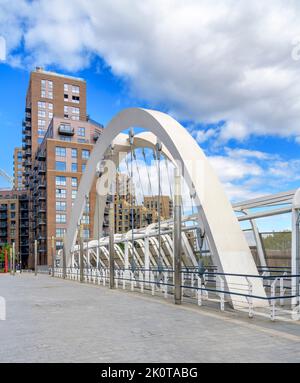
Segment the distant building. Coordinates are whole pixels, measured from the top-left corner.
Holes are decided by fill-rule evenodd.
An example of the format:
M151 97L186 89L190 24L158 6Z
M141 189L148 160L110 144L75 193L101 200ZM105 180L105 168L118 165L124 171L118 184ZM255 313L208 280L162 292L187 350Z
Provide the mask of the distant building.
M0 190L0 248L6 244L11 245L15 243L16 256L19 263L21 261L24 268L26 266L29 252L28 245L29 226L28 223L28 198L25 191L11 190Z
M162 219L168 219L172 217L173 215L173 201L169 198L171 197L162 195L161 197L160 195L160 212ZM144 207L150 210L154 210L157 212L159 211L158 206L158 197L156 196L145 196L144 199Z

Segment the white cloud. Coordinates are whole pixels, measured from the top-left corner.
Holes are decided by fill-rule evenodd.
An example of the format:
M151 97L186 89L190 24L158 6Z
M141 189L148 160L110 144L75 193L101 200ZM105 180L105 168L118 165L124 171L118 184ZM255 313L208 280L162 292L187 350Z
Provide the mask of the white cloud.
M129 0L74 0L32 1L18 0L12 1L0 0L0 33L6 37L10 54L9 60L14 65L58 65L63 69L74 71L88 66L92 57L101 56L114 74L125 78L136 95L148 100L154 105L163 104L181 118L212 123L222 120L227 122L220 131L222 141L232 138L243 140L251 134L275 134L283 137L300 135L300 71L299 62L292 59L293 42L300 34L300 3L292 0L275 0L270 3L257 0L246 2L211 0L153 0L149 1ZM18 55L14 50L23 42L26 50L26 57ZM209 131L198 136L199 141L212 137L213 133Z

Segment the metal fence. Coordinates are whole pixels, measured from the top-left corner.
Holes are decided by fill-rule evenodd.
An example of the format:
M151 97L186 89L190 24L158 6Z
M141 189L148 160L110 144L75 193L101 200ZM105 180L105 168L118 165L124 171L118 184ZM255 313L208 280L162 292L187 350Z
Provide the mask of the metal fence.
M268 272L261 270L261 275L230 274L220 273L213 266L200 273L197 268L186 268L181 271L181 281L182 299L187 302L194 303L199 306L206 305L217 307L222 311L232 310L232 306L245 313L251 318L257 315L267 317L273 320L300 320L300 298L299 293L292 293L292 280L299 280L300 275L291 275L289 271L284 271L280 269L268 270ZM174 297L174 270L170 268L132 269L119 268L114 271L112 279L109 268L97 267L85 268L81 269L77 268L66 268L66 272L61 268L54 268L54 276L82 282L110 287L113 279L113 288L126 290L160 296L166 299ZM258 278L262 280L266 296L258 296L253 294L252 278ZM254 304L255 299L266 303L257 308ZM240 283L240 277L244 277L246 283ZM230 276L231 283L226 282L228 276Z

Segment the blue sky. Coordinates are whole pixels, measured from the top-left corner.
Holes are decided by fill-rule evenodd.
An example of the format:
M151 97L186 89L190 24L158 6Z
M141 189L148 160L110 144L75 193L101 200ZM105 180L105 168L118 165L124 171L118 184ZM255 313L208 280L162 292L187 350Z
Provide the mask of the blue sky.
M299 159L300 135L300 58L297 54L300 40L299 4L274 0L271 7L256 0L246 5L233 2L205 1L160 1L144 2L133 1L113 2L104 0L92 1L74 0L73 6L64 0L49 2L42 0L35 1L17 0L12 3L6 0L0 0L0 35L5 38L7 46L6 62L0 62L0 136L2 147L0 154L0 167L12 175L12 156L14 147L21 144L21 125L30 70L39 65L47 69L82 77L87 80L88 112L92 118L105 124L121 109L132 106L142 106L161 110L171 114L185 126L210 158L231 200L240 200L264 194L297 188L300 184ZM279 225L289 225L286 217ZM6 185L0 177L0 188Z

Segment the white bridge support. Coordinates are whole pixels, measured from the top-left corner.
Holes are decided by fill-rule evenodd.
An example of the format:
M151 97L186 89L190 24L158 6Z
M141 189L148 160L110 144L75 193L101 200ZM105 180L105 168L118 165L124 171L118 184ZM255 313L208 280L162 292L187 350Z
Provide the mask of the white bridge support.
M300 189L298 189L293 199L292 208L292 275L300 275L300 243L299 239L300 233L299 234L300 218ZM298 276L297 278L292 278L292 295L297 295L299 298L299 291L300 287L299 285L300 281ZM292 299L293 306L300 305L300 301L299 303L297 297Z
M152 133L161 141L176 163L191 191L195 192L195 204L198 210L199 224L204 226L213 260L219 271L228 274L241 274L234 277L226 275L226 283L228 291L234 291L233 284L247 285L245 274L252 275L251 280L253 288L253 295L266 298L262 280L256 277L258 272L250 250L231 205L224 191L222 186L205 155L197 143L186 130L179 123L169 116L161 112L137 108L130 108L121 112L113 118L104 131L94 148L86 167L86 171L82 176L77 196L75 201L65 239L65 248L68 267L71 262L70 254L76 241L78 223L84 209L85 197L92 187L99 164L103 159L108 148L123 130L133 127L145 128ZM263 306L268 303L262 299L253 299L253 306ZM248 305L245 297L238 296L238 306ZM234 307L235 305L235 296L230 296Z

